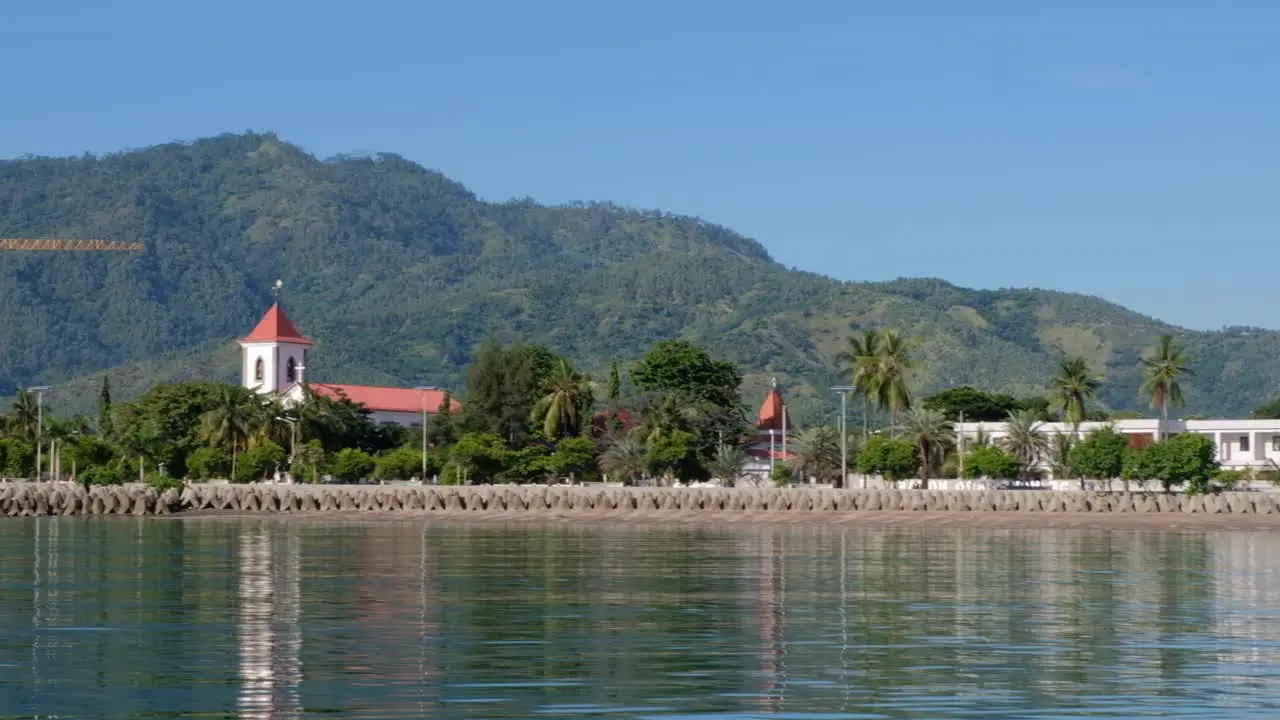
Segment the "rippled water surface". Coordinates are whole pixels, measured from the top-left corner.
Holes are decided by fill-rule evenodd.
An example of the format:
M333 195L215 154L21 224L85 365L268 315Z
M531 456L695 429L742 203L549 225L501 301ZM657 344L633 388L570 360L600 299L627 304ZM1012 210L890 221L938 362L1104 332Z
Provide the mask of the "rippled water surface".
M418 523L225 520L40 519L0 521L0 718L329 717L352 718L794 718L798 719L1158 717L1231 719L1280 717L1280 536L1241 533L1197 534L976 531L915 532L797 528L720 531L672 528L429 526Z

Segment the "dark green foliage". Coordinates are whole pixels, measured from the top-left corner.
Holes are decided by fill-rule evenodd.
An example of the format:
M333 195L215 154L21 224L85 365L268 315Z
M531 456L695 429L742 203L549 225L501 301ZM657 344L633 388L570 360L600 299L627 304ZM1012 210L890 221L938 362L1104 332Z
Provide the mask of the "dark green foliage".
M35 466L35 450L34 445L23 440L12 438L0 438L0 475L7 477L16 477L23 478L30 477L34 474Z
M481 483L493 480L505 469L510 451L502 437L494 433L469 433L462 436L450 451L449 462L461 471L464 478L476 483Z
M204 480L228 477L231 464L229 456L221 449L209 447L200 447L193 451L187 458L186 468L188 477Z
M968 386L961 386L924 398L923 403L925 408L942 412L946 419L956 423L962 414L965 422L1000 422L1006 420L1010 412L1020 409L1018 400L1009 395L987 392Z
M118 462L107 465L92 466L81 471L77 480L84 486L96 485L120 485L132 479L136 481L136 473L131 473Z
M373 479L385 481L390 480L406 480L422 475L422 456L421 451L407 448L400 448L386 453L375 458L375 465L371 475ZM440 466L431 462L436 459L428 454L428 480L431 473L438 472Z
M327 471L334 477L345 482L355 482L369 476L374 470L376 466L375 460L367 453L357 448L347 448L338 452L332 460Z
M433 447L441 447L450 445L457 441L458 433L452 409L452 394L445 390L439 411L428 420L427 439L429 445Z
M233 480L237 482L249 482L271 478L277 470L285 470L287 457L286 453L282 447L272 441L265 441L251 447L240 455L237 461Z
M521 445L532 436L529 417L543 380L551 371L552 361L545 349L503 345L495 339L491 339L478 352L474 362L466 371L467 391L464 407L463 428L470 433L490 433L505 439L511 446Z
M741 376L735 365L730 362L713 360L705 350L683 340L664 340L655 344L644 357L631 368L630 377L636 388L643 392L661 392L675 394L720 407L737 407L741 402L740 392Z
M1280 398L1276 398L1254 409L1250 416L1255 419L1280 419Z
M992 479L1013 479L1019 476L1020 467L1016 458L994 445L982 445L967 450L964 468L964 474L967 479L987 478Z
M558 477L568 477L572 476L579 479L598 475L598 467L596 459L596 447L589 439L580 438L565 438L558 443L553 454L546 461L547 468Z
M1108 480L1122 477L1126 455L1129 451L1127 437L1111 428L1105 428L1090 433L1082 440L1073 445L1069 457L1069 468L1072 476L1085 479Z
M877 475L889 481L896 481L913 477L920 465L919 453L915 446L908 442L879 435L872 435L857 455L857 468L862 474Z
M110 388L110 378L104 375L99 395L98 414L98 434L105 438L109 438L113 435L111 416L112 402Z
M647 446L647 459L650 470L655 476L681 480L704 480L710 476L699 458L697 438L693 433L681 430L674 430L662 434Z
M1227 491L1234 490L1240 486L1249 482L1250 478L1249 473L1239 470L1232 470L1222 469L1213 475L1212 485Z
M1209 484L1219 470L1213 439L1194 433L1183 433L1168 439L1154 443L1140 450L1131 450L1126 457L1124 477L1142 482L1155 481L1161 484L1165 492L1169 492L1181 484L1188 493L1203 493L1209 489Z

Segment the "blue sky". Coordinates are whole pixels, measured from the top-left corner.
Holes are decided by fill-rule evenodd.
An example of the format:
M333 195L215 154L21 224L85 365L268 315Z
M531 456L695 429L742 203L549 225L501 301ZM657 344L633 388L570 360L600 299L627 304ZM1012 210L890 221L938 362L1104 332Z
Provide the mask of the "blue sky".
M1280 46L1280 3L1263 0L1192 1L868 0L545 0L381 1L271 0L216 2L1 0L7 32L0 49L0 156L102 152L247 129L271 130L321 156L359 150L393 151L450 175L490 200L529 195L541 201L602 200L705 217L758 239L783 263L853 281L931 275L976 288L1035 286L1096 294L1165 320L1201 329L1241 324L1280 327Z

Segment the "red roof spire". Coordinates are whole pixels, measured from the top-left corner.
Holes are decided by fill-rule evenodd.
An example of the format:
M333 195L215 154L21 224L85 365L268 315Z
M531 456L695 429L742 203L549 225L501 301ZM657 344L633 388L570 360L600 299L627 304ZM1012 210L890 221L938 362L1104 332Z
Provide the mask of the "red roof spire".
M762 430L782 430L784 426L784 416L786 416L785 424L787 428L793 427L783 400L775 385L771 387L757 415L757 429Z
M300 334L277 302L267 312L262 319L250 334L240 341L244 343L256 343L275 342L308 345L314 344Z

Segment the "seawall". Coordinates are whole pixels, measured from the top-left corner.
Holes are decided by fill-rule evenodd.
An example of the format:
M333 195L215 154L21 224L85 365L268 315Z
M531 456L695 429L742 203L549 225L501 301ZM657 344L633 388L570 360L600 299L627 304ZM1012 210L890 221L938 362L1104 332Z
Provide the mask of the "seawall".
M1057 515L1252 515L1255 527L1269 515L1280 528L1280 493L1227 493L1203 496L1043 491L836 490L821 488L749 489L691 488L645 488L558 486L356 486L268 485L192 485L163 492L138 484L85 489L68 483L0 483L0 517L103 515L161 516L165 515L354 513L435 514L442 516L538 516L593 513L621 517L629 514L655 520L670 516L731 520L737 517L789 516L798 520L818 514L859 515L866 513L932 515L1032 513L1042 517Z

